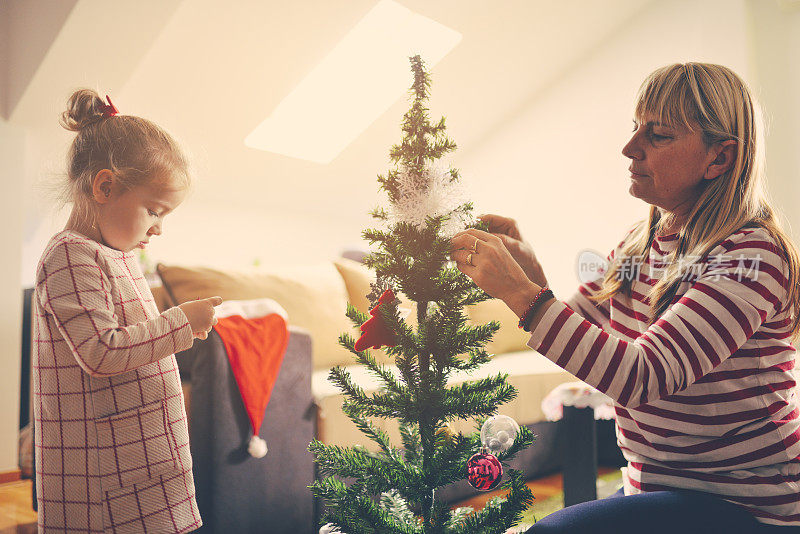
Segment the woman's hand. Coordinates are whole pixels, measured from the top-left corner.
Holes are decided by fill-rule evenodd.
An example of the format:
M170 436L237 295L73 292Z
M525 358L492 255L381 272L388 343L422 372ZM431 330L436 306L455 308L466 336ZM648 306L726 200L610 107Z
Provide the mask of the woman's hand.
M480 220L488 224L490 232L501 240L508 251L530 280L540 286L547 286L547 280L542 268L538 261L532 248L522 237L516 221L513 219L493 214L479 215Z
M183 303L178 306L185 313L195 338L206 339L212 327L218 322L214 312L214 306L220 305L224 300L220 297L212 297L204 299L200 299Z
M477 229L469 229L455 235L451 241L451 257L456 263L458 269L472 279L476 285L492 296L502 300L520 317L527 309L531 300L538 292L540 288L536 283L532 282L507 249L500 237Z

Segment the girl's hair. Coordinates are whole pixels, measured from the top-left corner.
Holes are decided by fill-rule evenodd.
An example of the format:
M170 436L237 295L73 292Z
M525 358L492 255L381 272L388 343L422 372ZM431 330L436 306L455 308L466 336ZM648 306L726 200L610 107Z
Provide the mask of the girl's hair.
M110 169L123 187L129 189L143 184L156 182L180 188L189 187L191 182L187 158L178 143L164 130L149 120L134 116L104 114L106 104L94 90L81 89L74 92L69 98L66 111L62 113L60 123L66 129L77 133L68 153L68 180L63 192L63 199L73 204L82 220L92 221L94 217L94 204L92 200L93 179L99 170Z
M673 260L683 257L703 258L716 246L735 232L747 226L763 227L776 242L788 266L787 293L787 306L791 314L791 338L796 337L800 331L800 263L797 250L782 227L766 194L763 149L763 129L760 110L743 79L724 66L702 63L687 63L666 66L656 70L646 78L639 90L635 111L637 120L642 120L645 115L662 123L700 131L707 147L726 140L737 140L737 156L731 170L713 180L704 180L704 187L684 227L680 230ZM635 228L604 277L601 290L592 297L599 302L611 297L620 291L629 294L632 276L617 276L623 258L646 257L658 229L666 227L669 221L661 219L661 211L652 205L649 217ZM672 261L662 277L650 291L652 325L670 306L684 277L686 265L681 269L682 262Z

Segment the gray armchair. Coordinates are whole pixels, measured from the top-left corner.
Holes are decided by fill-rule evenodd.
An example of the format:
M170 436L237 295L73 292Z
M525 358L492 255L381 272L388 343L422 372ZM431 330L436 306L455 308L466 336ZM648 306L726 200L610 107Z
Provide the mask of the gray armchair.
M196 340L192 348L177 354L182 380L191 383L190 422L190 441L198 505L205 525L198 532L301 534L316 532L314 500L308 487L314 480L314 464L307 447L315 433L315 414L310 384L312 371L310 336L301 329L290 326L290 337L286 353L265 414L260 434L270 448L265 458L255 459L248 454L247 445L250 435L249 422L221 340L213 330L206 341Z

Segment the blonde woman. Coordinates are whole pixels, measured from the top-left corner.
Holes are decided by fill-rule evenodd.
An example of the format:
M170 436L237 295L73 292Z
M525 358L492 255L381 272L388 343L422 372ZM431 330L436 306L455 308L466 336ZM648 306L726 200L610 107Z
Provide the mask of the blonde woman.
M793 373L795 349L791 343L800 329L799 263L796 249L780 226L764 192L763 151L757 107L745 83L730 69L713 64L689 63L659 68L644 81L637 99L633 136L621 152L630 159L630 193L651 205L649 219L635 226L609 256L610 266L602 279L583 285L571 299L561 303L546 289L545 273L511 219L486 215L491 233L471 229L453 237L453 256L459 268L490 294L503 300L521 319L520 325L532 333L529 346L615 400L618 443L628 462L624 495L569 507L543 519L530 532L629 533L792 532L800 530L800 421Z

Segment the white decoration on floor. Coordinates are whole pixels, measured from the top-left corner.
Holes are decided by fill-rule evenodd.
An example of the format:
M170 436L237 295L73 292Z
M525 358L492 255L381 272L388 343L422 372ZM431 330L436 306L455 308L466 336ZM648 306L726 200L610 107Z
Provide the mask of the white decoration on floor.
M601 392L583 382L578 381L560 384L543 399L541 405L543 413L548 421L559 421L563 416L563 406L574 406L578 408L593 407L595 419L613 419L615 415L612 399Z

